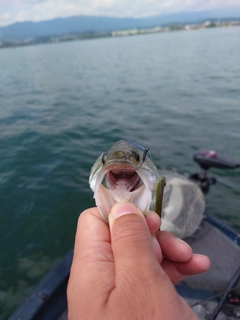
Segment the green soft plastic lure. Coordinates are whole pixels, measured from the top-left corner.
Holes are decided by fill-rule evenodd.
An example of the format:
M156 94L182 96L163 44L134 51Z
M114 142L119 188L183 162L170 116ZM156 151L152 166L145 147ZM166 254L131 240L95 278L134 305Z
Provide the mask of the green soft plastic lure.
M151 203L154 191L156 191L156 199L155 210L161 218L162 206L162 202L164 187L166 183L164 177L159 177L159 175L156 167L147 155L149 149L145 148L138 144L126 139L119 141L112 146L108 152L105 152L100 155L92 168L89 179L90 186L94 193L96 204L105 220L108 220L108 216L111 210L112 206L116 203L132 202L138 206L144 214L147 214Z
M161 177L159 180L157 187L156 194L155 211L161 218L162 211L162 207L163 199L164 188L166 185L166 181L165 177Z

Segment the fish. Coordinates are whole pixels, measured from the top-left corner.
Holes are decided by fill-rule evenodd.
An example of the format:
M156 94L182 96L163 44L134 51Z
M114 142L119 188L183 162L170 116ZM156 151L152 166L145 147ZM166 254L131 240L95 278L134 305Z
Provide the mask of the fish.
M160 177L157 169L150 158L147 154L149 149L127 139L122 139L114 144L107 152L103 152L97 159L90 172L89 181L90 187L94 194L95 202L103 218L107 221L112 207L116 203L122 203L129 202L133 203L140 208L145 216L149 210L153 197L154 190L156 194L156 203L155 210L161 217L163 190L166 183L164 177Z

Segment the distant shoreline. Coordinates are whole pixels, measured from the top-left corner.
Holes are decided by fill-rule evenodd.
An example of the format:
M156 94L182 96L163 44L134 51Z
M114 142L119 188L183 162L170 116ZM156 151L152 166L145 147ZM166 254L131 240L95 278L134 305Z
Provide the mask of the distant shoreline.
M202 23L188 24L170 24L163 27L159 26L151 28L139 28L120 30L115 30L107 32L83 32L67 34L62 35L58 36L45 36L33 38L27 38L23 40L15 41L4 41L0 42L0 49L7 48L13 48L23 46L28 46L42 44L49 44L65 42L76 41L81 40L94 39L116 37L133 36L138 35L158 33L162 33L176 31L184 31L206 29L218 28L223 27L240 26L240 20L236 20L219 22L214 22L210 20Z

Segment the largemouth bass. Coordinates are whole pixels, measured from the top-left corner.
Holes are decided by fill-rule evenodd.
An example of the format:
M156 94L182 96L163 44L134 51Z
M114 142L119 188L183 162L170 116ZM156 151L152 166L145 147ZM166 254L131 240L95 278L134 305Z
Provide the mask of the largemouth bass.
M155 189L157 191L155 212L156 211L161 215L161 209L163 189L165 184L164 179L160 178L157 169L151 160L147 155L149 149L145 148L140 145L128 140L120 140L111 147L109 151L101 154L96 161L91 171L89 180L90 186L93 191L96 204L105 220L108 221L108 216L113 205L117 203L131 202L138 206L144 214L147 214L152 200L152 194Z

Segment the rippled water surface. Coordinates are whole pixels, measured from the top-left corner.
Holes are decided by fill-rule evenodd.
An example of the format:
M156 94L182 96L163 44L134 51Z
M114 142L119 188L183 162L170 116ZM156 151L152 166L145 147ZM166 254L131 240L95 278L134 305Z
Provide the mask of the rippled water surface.
M5 49L0 51L0 195L0 319L6 319L25 298L45 273L49 270L72 248L77 219L80 212L94 203L88 183L89 171L97 156L121 138L126 137L149 147L152 159L158 167L174 168L190 174L198 169L191 156L197 149L210 148L240 160L240 27L207 30L189 31L120 38L99 39L49 45L43 45ZM240 171L229 171L211 170L218 179L218 183L207 197L207 208L212 214L227 221L229 225L240 231Z

